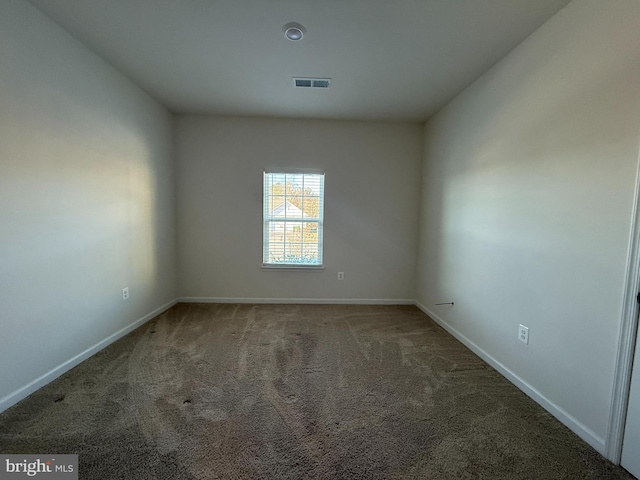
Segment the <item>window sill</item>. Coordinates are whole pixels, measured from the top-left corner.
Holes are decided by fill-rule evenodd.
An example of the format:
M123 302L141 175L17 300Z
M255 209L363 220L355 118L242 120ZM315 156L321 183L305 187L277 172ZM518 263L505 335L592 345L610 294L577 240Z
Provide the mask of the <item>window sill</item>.
M285 270L298 271L302 270L309 271L322 271L325 269L324 265L317 265L319 266L311 265L293 265L281 264L283 265L275 264L263 264L261 269L265 271L280 271Z

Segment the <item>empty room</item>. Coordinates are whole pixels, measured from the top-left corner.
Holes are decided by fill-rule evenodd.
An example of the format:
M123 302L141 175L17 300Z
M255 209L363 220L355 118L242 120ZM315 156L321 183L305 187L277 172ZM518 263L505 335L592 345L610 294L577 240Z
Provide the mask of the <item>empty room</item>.
M640 295L640 1L627 0L1 0L0 13L0 478L163 479L632 479L640 477L640 353L636 354Z

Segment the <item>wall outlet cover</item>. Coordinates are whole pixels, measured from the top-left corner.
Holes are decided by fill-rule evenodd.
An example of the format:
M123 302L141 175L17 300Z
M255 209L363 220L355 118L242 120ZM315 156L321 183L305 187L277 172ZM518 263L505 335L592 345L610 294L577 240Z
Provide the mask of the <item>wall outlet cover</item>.
M524 343L527 344L529 343L529 328L521 324L519 325L518 334L518 339Z

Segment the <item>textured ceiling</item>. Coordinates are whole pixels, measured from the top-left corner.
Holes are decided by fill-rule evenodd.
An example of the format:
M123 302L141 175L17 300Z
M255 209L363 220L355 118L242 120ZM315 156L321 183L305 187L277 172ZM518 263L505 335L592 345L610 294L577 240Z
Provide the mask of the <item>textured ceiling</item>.
M481 75L566 4L568 0L43 0L29 1L171 110L179 113L383 120L425 120ZM293 89L292 76L333 78L329 90ZM282 25L294 21L303 24L308 31L302 41L293 42L283 38Z

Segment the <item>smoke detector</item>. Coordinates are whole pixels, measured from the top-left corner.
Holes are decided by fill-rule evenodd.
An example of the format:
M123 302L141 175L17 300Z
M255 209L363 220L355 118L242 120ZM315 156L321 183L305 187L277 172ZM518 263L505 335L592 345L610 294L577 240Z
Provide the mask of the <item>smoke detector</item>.
M306 32L306 30L304 26L300 24L295 22L291 22L283 26L282 30L285 37L289 40L293 41L297 41L301 40Z

